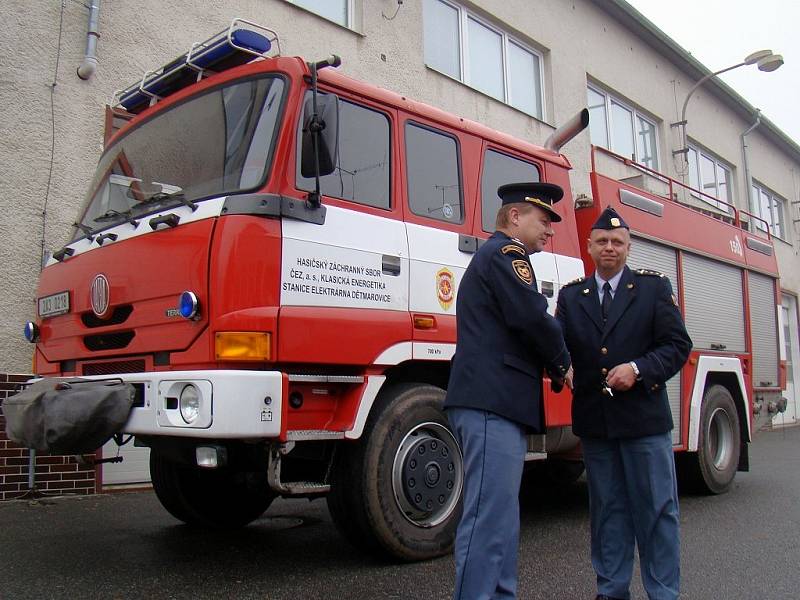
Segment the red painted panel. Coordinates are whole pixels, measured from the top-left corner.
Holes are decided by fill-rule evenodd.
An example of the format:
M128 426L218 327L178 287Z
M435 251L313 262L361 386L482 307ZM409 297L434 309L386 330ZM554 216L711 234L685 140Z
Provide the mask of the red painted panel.
M71 308L69 313L40 321L41 340L37 347L46 360L53 362L69 359L148 353L157 351L186 349L200 334L207 324L208 316L203 307L208 306L208 260L211 237L216 219L205 219L171 229L150 233L111 244L78 255L44 269L39 284L37 298L69 289ZM81 313L91 314L90 286L95 276L101 273L105 275L110 285L110 307L133 305L133 311L123 323L89 328L81 322ZM85 335L110 334L134 330L136 336L125 348L116 350L89 351L82 342ZM168 316L167 311L177 307L179 296L185 289L197 293L201 308L199 321L190 321L177 316Z
M409 312L361 309L313 307L292 307L280 308L278 339L278 360L283 363L305 363L355 365L368 365L385 349L397 343L411 340L411 317Z
M550 379L545 377L543 385L544 394L543 395L544 400L545 422L548 427L556 427L560 426L571 425L571 415L572 393L566 386L560 393L554 393L550 388Z

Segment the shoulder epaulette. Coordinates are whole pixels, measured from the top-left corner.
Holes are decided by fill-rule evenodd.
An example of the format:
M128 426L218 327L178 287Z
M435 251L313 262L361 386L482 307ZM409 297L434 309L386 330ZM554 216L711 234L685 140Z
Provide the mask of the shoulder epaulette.
M514 243L510 243L501 247L500 250L503 254L507 254L512 253L518 254L522 256L527 256L526 250L520 245Z
M654 270L646 269L637 269L633 272L638 275L651 276L660 277L662 278L667 276L665 274Z
M562 289L570 286L585 282L589 279L588 277L584 276L585 277L580 277L570 281L562 285Z

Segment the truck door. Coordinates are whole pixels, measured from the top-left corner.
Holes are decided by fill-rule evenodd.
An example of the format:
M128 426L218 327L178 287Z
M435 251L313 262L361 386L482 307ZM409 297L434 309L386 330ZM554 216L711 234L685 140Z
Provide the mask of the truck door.
M450 358L454 352L456 333L455 315L458 286L477 246L477 241L472 239L472 250L463 246L465 240L469 238L472 222L470 194L465 184L465 175L468 171L467 164L477 142L473 138L424 121L416 117L408 117L403 124L403 166L406 189L405 219L409 246L410 270L409 309L414 320L413 351L414 358L440 360Z
M410 337L410 320L408 314L408 288L409 266L406 234L397 204L391 165L393 149L392 129L393 113L365 102L339 98L339 147L336 167L332 173L320 178L326 219L322 225L285 217L282 226L281 307L279 321L279 360L292 361L367 365L384 349ZM314 188L314 179L301 176L298 159L294 169L298 197ZM297 130L298 158L302 124L302 116Z

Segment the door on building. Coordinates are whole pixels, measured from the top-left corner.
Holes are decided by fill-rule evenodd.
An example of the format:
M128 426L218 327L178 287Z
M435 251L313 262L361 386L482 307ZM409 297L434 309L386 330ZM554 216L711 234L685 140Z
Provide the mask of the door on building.
M123 458L123 462L115 463L107 463L102 465L102 487L117 486L146 485L150 483L149 462L150 448L134 446L133 441L120 447L111 439L102 447L102 454L103 458L119 456Z
M785 395L788 401L785 413L776 415L773 420L773 425L795 424L800 416L800 400L797 395L800 391L800 340L798 322L798 312L797 297L783 293L781 311L785 348L787 376Z

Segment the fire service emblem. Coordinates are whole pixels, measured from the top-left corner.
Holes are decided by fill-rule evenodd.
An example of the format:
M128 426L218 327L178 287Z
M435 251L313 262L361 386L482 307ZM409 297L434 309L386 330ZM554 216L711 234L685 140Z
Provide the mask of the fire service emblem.
M102 274L98 274L92 282L90 289L91 306L94 313L97 317L104 317L108 311L109 305L109 283L106 277Z
M454 301L455 282L453 273L448 268L441 268L436 275L436 283L437 295L440 306L445 310L448 310Z

